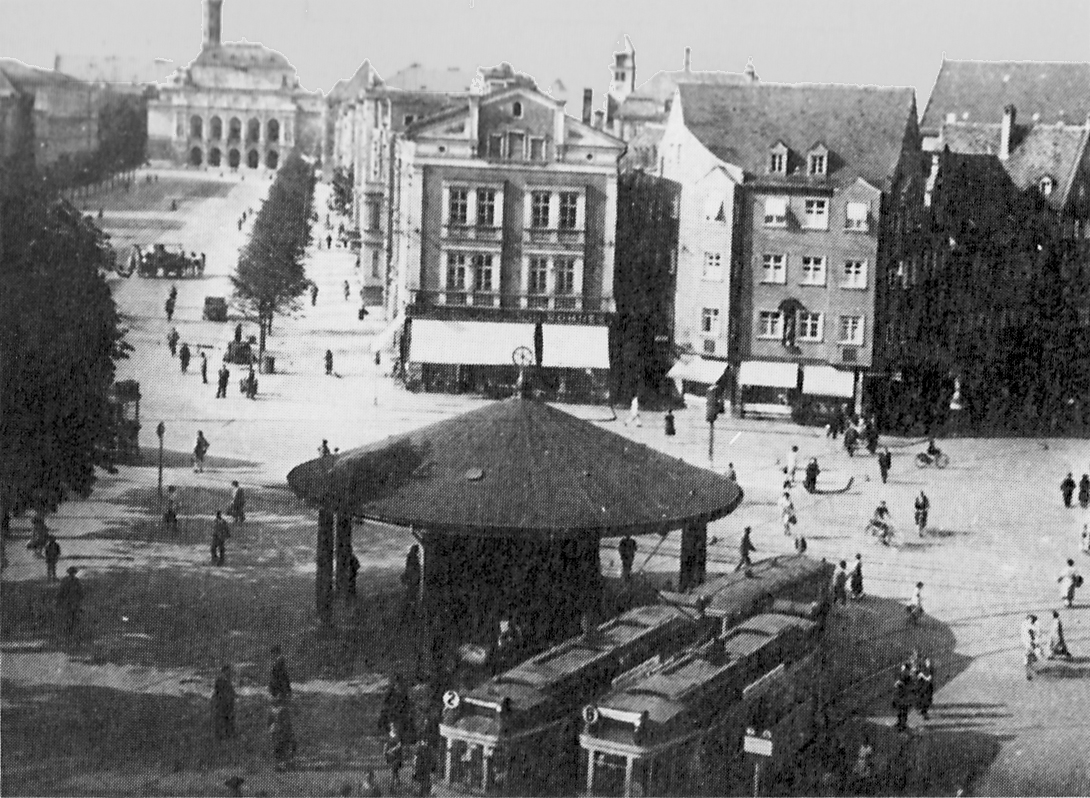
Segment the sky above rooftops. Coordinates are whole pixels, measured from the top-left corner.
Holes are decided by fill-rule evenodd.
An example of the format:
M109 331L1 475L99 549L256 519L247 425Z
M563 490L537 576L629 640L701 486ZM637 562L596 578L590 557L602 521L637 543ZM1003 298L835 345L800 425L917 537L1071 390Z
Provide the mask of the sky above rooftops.
M390 4L364 0L225 0L222 39L258 41L287 55L305 88L328 92L338 79L350 77L366 57L386 78L415 61L432 68L491 66L505 60L534 77L543 89L559 77L567 87L569 111L578 113L583 88L593 88L598 108L608 86L612 54L627 32L636 48L638 83L660 70L682 68L684 47L693 47L693 69L740 72L751 57L762 80L776 82L844 82L915 87L919 109L924 108L944 53L951 59L1090 61L1090 4L1084 0L969 0L917 0L909 5L863 0L744 2L737 0L594 0L560 0L532 5L524 0L399 0ZM0 54L50 68L57 53L168 58L182 66L197 56L202 36L201 0L0 0Z

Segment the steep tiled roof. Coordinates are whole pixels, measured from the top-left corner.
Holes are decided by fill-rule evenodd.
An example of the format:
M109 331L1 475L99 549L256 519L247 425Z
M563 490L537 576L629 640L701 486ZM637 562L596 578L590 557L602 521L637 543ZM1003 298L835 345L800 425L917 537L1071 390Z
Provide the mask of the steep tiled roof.
M445 70L427 68L416 62L386 80L387 87L413 91L452 92L465 92L470 90L475 75L454 66Z
M1014 104L1018 119L1029 120L1033 114L1040 114L1039 121L1046 123L1065 121L1070 124L1082 124L1090 113L1090 63L944 61L927 105L920 128L927 134L937 133L949 114L956 114L957 121L988 123L1001 123L1005 105Z
M914 90L907 88L864 87L830 84L757 84L737 86L713 86L683 83L679 86L685 125L714 155L745 170L748 176L760 178L766 174L769 149L780 140L797 156L804 156L817 141L829 149L829 183L845 185L861 177L875 187L886 191L901 154L907 126L915 114ZM799 175L804 183L810 179Z
M748 74L717 71L659 71L623 101L618 118L631 120L664 118L666 114L665 105L672 97L680 84L717 85L747 85L757 80L755 75L752 79Z

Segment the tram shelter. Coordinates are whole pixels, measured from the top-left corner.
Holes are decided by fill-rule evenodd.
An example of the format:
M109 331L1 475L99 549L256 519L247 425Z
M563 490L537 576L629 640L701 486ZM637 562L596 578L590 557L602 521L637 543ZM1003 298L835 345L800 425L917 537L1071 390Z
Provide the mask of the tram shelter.
M708 523L734 511L744 493L733 480L669 456L530 397L519 395L386 440L300 464L287 475L291 490L318 508L316 599L319 618L330 621L334 595L347 588L354 522L368 520L410 528L423 549L422 607L429 625L455 637L455 644L470 640L493 640L499 617L514 619L536 646L553 642L578 632L583 615L597 616L601 593L599 550L602 539L681 532L680 591L704 582Z

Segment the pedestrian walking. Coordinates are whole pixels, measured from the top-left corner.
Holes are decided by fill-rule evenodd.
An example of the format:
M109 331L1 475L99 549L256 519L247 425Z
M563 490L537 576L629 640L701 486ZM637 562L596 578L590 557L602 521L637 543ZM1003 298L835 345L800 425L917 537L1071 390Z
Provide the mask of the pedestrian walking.
M219 674L215 679L211 699L211 709L213 732L216 740L234 739L237 735L235 719L236 692L232 680L232 670L230 665L224 663Z
M291 769L298 747L291 719L290 707L284 704L276 704L271 708L269 723L269 729L273 756L276 770L281 772Z
M856 600L862 598L864 591L863 569L861 553L857 553L855 557L855 562L850 577L850 583L851 599Z
M223 518L222 511L217 511L213 524L211 543L211 558L213 566L223 566L225 563L225 548L227 539L230 537L230 530L227 521Z
M732 462L729 462L727 470L725 476L733 482L737 483L737 476L735 468Z
M199 430L197 436L193 452L194 455L193 466L194 473L203 473L206 453L211 446L203 434L203 431Z
M383 747L383 753L385 761L391 772L390 789L391 793L401 785L400 771L403 765L404 749L401 737L395 724L389 723L388 735Z
M182 373L186 375L191 359L191 351L187 343L182 342L179 354L179 359Z
M632 568L638 547L636 541L629 535L627 535L618 542L618 550L621 564L622 574L622 579L626 582L631 580L632 572Z
M1073 477L1073 473L1069 471L1066 476L1062 481L1060 487L1061 493L1065 507L1070 508L1072 505L1072 501L1076 486L1075 481Z
M1061 600L1063 600L1068 608L1072 608L1076 589L1082 585L1083 579L1081 575L1077 573L1073 559L1068 559L1065 567L1061 572L1057 580L1060 584L1061 590Z
M354 553L350 553L348 561L347 576L347 583L345 595L345 602L350 605L354 602L357 596L357 579L361 566L360 561Z
M854 426L849 423L844 432L844 447L850 457L853 457L858 443L858 434Z
M82 610L83 592L83 586L77 576L79 569L71 565L67 570L67 576L61 580L56 597L57 607L64 634L69 637L74 636L77 631Z
M62 552L59 543L54 535L49 534L44 548L44 552L47 574L47 580L52 582L58 580L56 569Z
M922 604L922 590L925 584L921 581L916 583L912 596L906 604L905 607L909 623L914 625L918 623L924 612Z
M232 481L233 493L229 513L233 518L236 524L241 524L245 522L245 506L246 500L245 493L237 480Z
M164 304L165 313L169 323L172 320L175 309L175 302L176 300L172 297L168 297Z
M241 322L236 325L234 332L234 340L236 344L241 343L243 334L243 326Z
M35 513L32 523L32 537L26 548L31 551L37 556L43 556L43 550L48 541L48 537L49 533L45 521L43 513L40 511Z
M896 719L895 730L902 732L907 731L908 715L913 702L911 692L910 676L903 669L894 683L892 703L893 708L896 713Z
M163 520L164 528L169 530L176 536L178 531L177 510L178 510L176 488L172 484L167 488L166 502L163 515Z
M180 336L176 328L172 327L170 332L168 333L167 342L172 357L176 356L177 352L177 347L180 337Z
M1053 609L1052 616L1052 621L1045 638L1046 642L1047 659L1073 659L1066 643L1062 622L1059 611Z
M744 528L742 537L739 544L739 561L735 569L735 571L750 567L752 564L749 554L758 551L751 540L751 527L748 526Z
M327 439L323 439L318 451L320 458L327 458L331 456L331 451L329 447Z
M816 457L812 457L805 470L804 483L804 487L808 493L815 493L817 489L817 480L820 473L820 469Z
M795 479L798 463L798 452L799 450L797 445L793 445L787 453L785 460L785 465L787 476L787 480L793 485Z
M929 719L928 714L933 702L934 690L934 672L932 663L929 658L925 658L916 672L914 688L916 707L925 721Z
M348 280L345 280L343 284L343 289L345 301L349 301L351 294L350 285Z
M1090 475L1084 473L1080 479L1078 487L1078 499L1080 506L1084 509L1090 508Z
M915 520L919 536L922 537L927 526L930 506L930 500L922 489L914 502Z
M169 293L169 297L172 301L176 301L178 296L178 290L176 285L172 284Z
M879 441L879 436L876 417L872 416L865 422L864 431L864 435L868 451L872 456L876 453Z
M222 365L218 373L218 378L216 398L226 398L227 394L227 387L229 383L230 373L226 365Z
M331 250L332 248L332 235L328 233L326 239L327 249Z
M429 796L431 791L431 779L435 766L435 758L426 737L422 737L417 743L415 752L413 780L419 786L418 796Z
M208 384L208 362L206 353L202 351L200 352L201 364L201 376L203 384Z
M1090 524L1084 524L1084 526L1081 534L1080 549L1084 555L1090 555Z
M270 669L268 689L273 702L286 702L291 698L292 692L291 682L285 658L279 645L273 645L270 652L273 658L273 663Z
M847 585L849 577L847 570L847 562L842 560L834 573L832 588L832 601L834 605L838 602L844 605L847 605Z
M785 536L792 536L792 529L797 523L796 511L789 492L785 490L779 501L781 515L781 519Z
M421 564L418 544L412 544L406 557L406 561L401 581L405 589L401 618L410 617L415 617L416 604L421 578Z
M630 405L629 413L624 422L624 426L627 426L631 423L638 427L642 427L640 412L639 398L638 393L633 395Z
M317 296L318 298L319 289L316 283L312 283L310 290L312 306L316 306Z
M252 365L250 365L245 385L247 398L251 400L255 400L258 386L258 382L255 371Z
M332 375L333 371L333 354L331 350L327 349L324 360L325 362L325 372L327 376Z
M883 447L882 451L878 455L877 460L882 483L886 485L888 476L892 463L892 456L887 446Z
M1042 655L1037 616L1033 614L1028 614L1021 627L1021 637L1024 649L1024 662L1027 681L1032 680L1034 665Z

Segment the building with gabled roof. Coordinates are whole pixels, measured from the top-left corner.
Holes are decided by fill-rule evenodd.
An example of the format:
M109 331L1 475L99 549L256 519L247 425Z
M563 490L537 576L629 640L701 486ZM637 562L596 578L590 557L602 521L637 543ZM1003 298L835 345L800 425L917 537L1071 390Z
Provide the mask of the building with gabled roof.
M961 61L944 59L920 124L924 150L940 149L938 139L942 126L947 123L998 124L1002 122L1004 108L1012 104L1024 120L1049 124L1082 124L1090 114L1090 63L1074 62Z
M860 379L870 366L873 343L875 283L884 267L879 239L886 224L892 188L902 171L920 172L915 100L913 89L817 84L682 85L678 89L660 146L660 173L683 184L674 331L678 348L691 354L679 368L708 374L707 360L715 358L720 375L732 364L737 372L718 382L734 385L734 408L775 415L851 402L861 406Z

